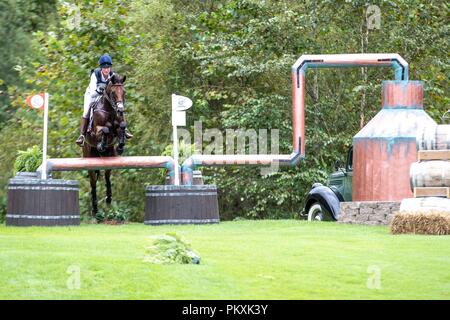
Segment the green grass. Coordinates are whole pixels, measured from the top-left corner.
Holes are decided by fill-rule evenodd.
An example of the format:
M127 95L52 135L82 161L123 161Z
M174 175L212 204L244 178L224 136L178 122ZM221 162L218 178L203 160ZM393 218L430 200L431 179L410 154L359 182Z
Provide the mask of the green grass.
M83 225L79 227L21 228L0 226L0 299L450 299L450 236L391 235L387 227L374 227L328 223L311 223L296 220L223 222L215 225L151 226L132 224L119 226L99 225ZM144 248L149 242L149 236L173 231L189 241L202 258L200 265L155 265L144 262ZM71 276L67 269L73 266L80 269L80 289L69 289L66 283ZM368 288L367 282L375 276L371 270L379 270L380 288Z

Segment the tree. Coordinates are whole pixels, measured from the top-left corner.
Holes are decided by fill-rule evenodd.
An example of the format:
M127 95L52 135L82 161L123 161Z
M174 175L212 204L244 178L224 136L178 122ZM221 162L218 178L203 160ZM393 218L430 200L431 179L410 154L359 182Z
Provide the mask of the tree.
M268 1L232 0L208 1L165 0L58 1L56 7L56 17L46 29L29 34L23 30L38 30L40 26L32 24L26 28L18 23L12 32L0 24L0 33L11 32L13 42L21 45L13 50L11 45L5 55L9 67L18 64L12 82L2 86L11 98L7 107L11 119L3 125L0 143L7 152L0 153L0 180L5 184L12 171L12 163L17 150L24 150L34 144L40 144L41 119L39 114L24 107L23 101L30 92L48 90L51 94L49 156L66 157L80 156L80 149L73 143L77 136L83 95L90 70L96 66L98 57L107 51L113 56L116 71L127 75L127 99L126 106L128 121L136 138L127 145L126 155L157 155L168 151L171 142L170 113L170 94L177 93L191 97L195 104L188 112L188 128L193 135L193 121L203 121L203 129L216 128L224 133L226 129L280 129L280 153L291 153L291 66L301 54L377 52L398 52L410 63L410 79L425 81L425 109L437 121L448 108L448 76L449 66L447 42L449 27L446 21L446 3L441 1L423 3L417 0L380 1L378 5L381 15L380 29L368 27L366 1L292 1L288 0ZM205 182L219 185L221 217L227 219L242 216L254 218L276 218L296 216L302 207L304 197L313 182L324 182L336 159L343 160L354 136L380 109L381 80L393 79L392 70L372 68L362 69L341 69L308 70L306 122L306 158L297 167L283 168L272 175L261 177L259 168L243 167L202 168ZM128 170L115 175L113 184L122 188L113 188L114 197L132 208L130 220L141 221L143 213L143 184L161 184L165 180L163 174L145 173L140 170ZM82 173L61 175L82 181L82 210L88 211L89 186ZM24 5L22 1L6 1L8 7L0 12L14 12L4 18L18 17ZM31 55L13 54L29 47ZM0 199L5 199L6 189L1 189ZM28 44L16 39L27 37Z

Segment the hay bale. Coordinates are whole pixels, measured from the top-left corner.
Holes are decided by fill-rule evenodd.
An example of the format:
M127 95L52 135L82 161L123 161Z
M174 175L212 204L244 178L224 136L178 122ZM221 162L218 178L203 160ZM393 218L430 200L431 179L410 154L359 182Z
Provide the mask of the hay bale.
M450 213L443 211L431 210L429 211L402 211L395 214L391 222L390 227L391 233L396 234L408 233L436 235L450 235Z

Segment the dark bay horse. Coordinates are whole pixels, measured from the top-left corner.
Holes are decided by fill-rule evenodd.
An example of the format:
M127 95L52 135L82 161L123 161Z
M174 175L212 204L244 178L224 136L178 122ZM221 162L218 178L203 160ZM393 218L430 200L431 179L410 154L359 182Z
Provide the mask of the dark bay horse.
M92 122L89 127L83 147L83 157L111 157L123 154L125 143L125 134L126 124L123 113L124 109L125 96L124 83L127 76L121 76L117 74L113 74L108 81L102 96L96 101L91 106L93 114L92 118ZM98 212L96 184L100 174L100 170L88 171L90 180L92 201L92 213L93 217ZM111 178L111 169L105 170L106 202L109 205L112 201L112 194L110 176Z

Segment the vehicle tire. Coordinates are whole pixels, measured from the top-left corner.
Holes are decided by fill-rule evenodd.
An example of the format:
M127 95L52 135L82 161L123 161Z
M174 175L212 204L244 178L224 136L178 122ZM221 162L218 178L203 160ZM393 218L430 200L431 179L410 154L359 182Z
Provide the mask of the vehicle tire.
M324 221L325 219L324 215L324 211L321 206L320 203L316 202L309 208L308 213L308 221Z

